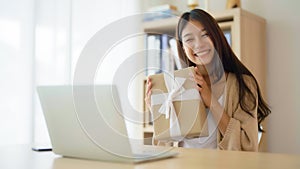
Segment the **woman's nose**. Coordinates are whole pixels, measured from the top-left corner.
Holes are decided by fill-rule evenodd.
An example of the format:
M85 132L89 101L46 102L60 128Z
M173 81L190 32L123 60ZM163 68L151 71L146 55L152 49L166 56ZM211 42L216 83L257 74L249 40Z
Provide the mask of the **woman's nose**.
M201 48L202 47L204 43L203 44L203 39L200 37L196 37L195 40L195 44L193 45L195 49Z

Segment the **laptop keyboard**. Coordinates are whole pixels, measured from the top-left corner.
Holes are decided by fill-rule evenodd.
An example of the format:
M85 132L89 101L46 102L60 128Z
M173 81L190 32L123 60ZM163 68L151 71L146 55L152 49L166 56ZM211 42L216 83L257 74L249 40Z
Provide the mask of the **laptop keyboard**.
M133 157L142 158L151 157L155 156L159 156L166 153L166 151L162 151L161 149L155 150L157 149L143 149L138 152L133 154L135 156Z

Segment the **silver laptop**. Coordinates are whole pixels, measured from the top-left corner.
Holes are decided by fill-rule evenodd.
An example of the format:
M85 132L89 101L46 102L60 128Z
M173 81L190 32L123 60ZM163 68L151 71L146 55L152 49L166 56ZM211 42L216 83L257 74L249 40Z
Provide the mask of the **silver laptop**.
M141 150L133 153L131 141L128 137L125 122L125 118L120 105L120 102L116 86L112 85L99 85L95 86L91 85L73 86L39 86L37 89L48 129L53 152L62 156L89 159L98 160L120 162L140 162L158 159L162 159L175 156L177 152L171 151L171 148L153 146L145 148L144 146L138 145L139 147L134 150Z

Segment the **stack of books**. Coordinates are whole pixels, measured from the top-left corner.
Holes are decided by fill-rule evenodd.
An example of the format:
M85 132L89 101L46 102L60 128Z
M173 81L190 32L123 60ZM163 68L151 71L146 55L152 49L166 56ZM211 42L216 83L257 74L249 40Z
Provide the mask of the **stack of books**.
M166 34L148 34L146 38L146 47L147 53L146 66L147 70L146 72L146 76L164 72L174 72L172 71L179 69L183 69L182 64L178 56L177 47L175 38L170 36Z
M144 21L150 21L160 19L172 17L181 15L180 14L180 12L178 11L176 6L169 4L165 4L163 5L155 6L148 9L147 12L144 17Z

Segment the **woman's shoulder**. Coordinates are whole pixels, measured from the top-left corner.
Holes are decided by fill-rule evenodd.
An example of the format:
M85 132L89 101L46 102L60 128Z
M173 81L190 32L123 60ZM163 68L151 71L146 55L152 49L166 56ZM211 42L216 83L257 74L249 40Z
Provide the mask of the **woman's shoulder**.
M237 81L237 77L235 73L229 72L227 75L227 81ZM242 76L244 80L244 81L249 82L247 81L251 82L255 82L255 81L254 77L251 76L246 74L242 74Z
M254 77L246 74L243 74L242 77L246 85L250 88L256 88L256 82ZM235 73L229 72L227 76L227 84L230 84L236 86L234 85L238 86L238 81L237 77Z

